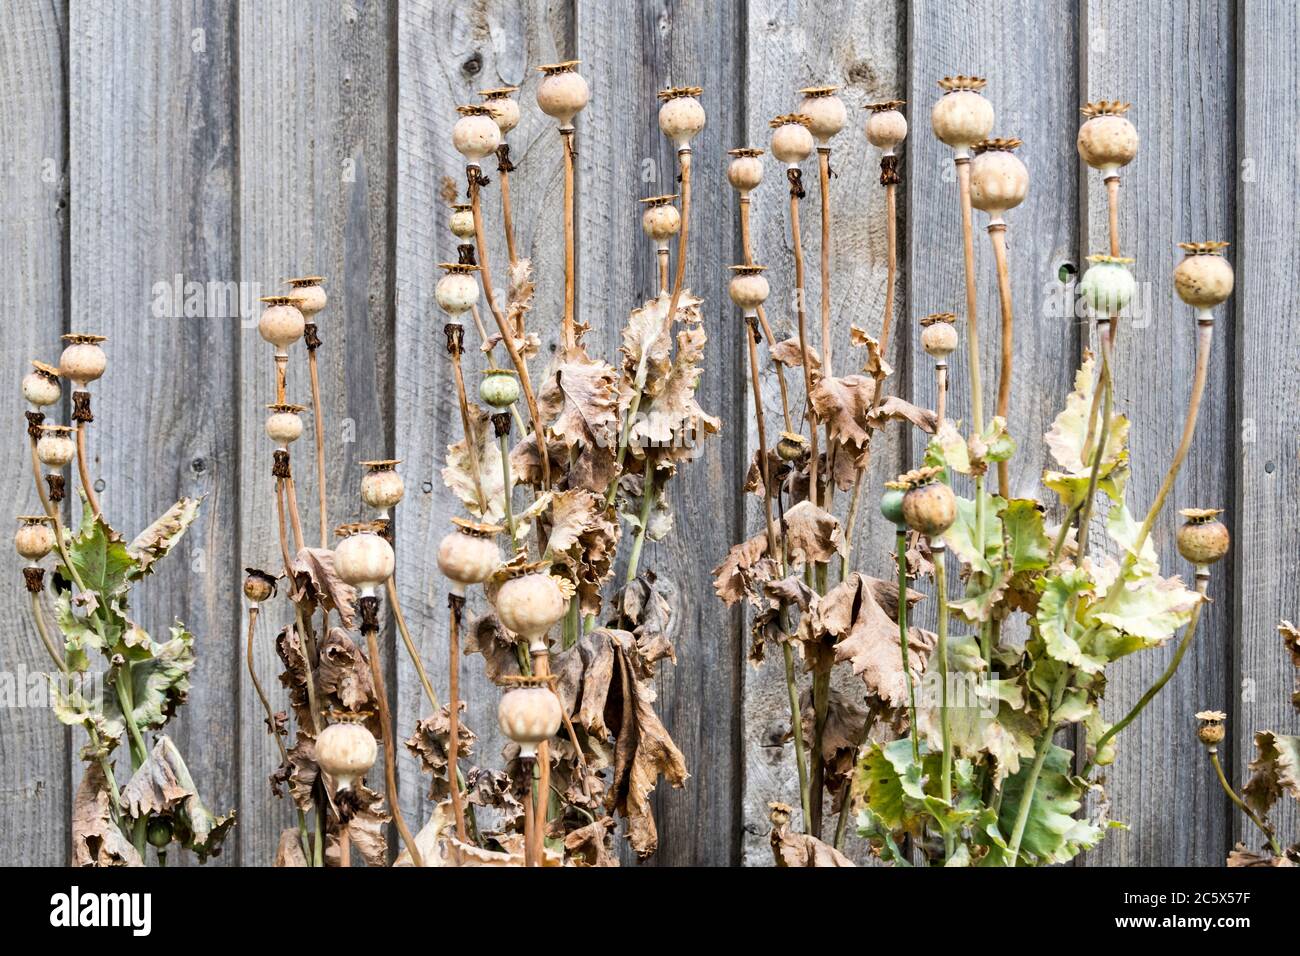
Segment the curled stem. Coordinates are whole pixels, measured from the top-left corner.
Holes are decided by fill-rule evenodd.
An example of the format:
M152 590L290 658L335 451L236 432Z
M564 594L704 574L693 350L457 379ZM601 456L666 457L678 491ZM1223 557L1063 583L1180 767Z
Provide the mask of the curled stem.
M1275 856L1283 857L1283 850L1271 831L1237 794L1227 780L1218 757L1217 748L1209 750L1209 758L1222 788L1232 801L1263 834L1268 841Z

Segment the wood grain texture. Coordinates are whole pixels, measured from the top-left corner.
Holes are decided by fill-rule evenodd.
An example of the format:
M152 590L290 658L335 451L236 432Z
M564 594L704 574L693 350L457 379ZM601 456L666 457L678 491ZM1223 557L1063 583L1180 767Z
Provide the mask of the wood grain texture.
M656 91L672 86L700 86L709 124L692 142L692 205L685 285L703 298L704 327L710 338L697 395L702 407L724 417L723 433L677 475L670 492L675 529L664 541L646 548L641 565L675 588L677 666L659 668L657 710L684 755L692 778L682 791L659 786L653 800L661 847L652 862L661 865L725 865L737 861L741 646L734 618L712 597L709 572L742 526L733 491L739 484L743 425L730 410L742 407L744 342L725 288L738 240L733 196L724 176L727 149L737 145L743 132L738 104L743 26L736 4L654 2L601 4L578 0L576 18L576 52L593 84L593 100L579 122L579 307L582 320L592 324L591 351L613 361L620 328L630 311L655 293L653 249L641 229L639 198L677 191L675 150L658 129Z
M5 331L0 349L8 385L0 392L0 412L6 425L5 441L0 444L0 479L17 511L40 514L41 503L33 484L24 413L27 407L16 385L33 358L56 364L66 321L66 275L68 194L66 84L67 4L61 0L25 0L7 6L0 30L0 128L7 130L0 143L4 185L0 198L0 244L6 253L0 263L0 317ZM0 613L8 624L0 653L0 679L6 699L0 718L0 858L12 865L62 865L68 856L70 798L67 757L70 735L49 711L44 673L53 669L31 621L28 595L22 586L21 558L7 547L0 593ZM68 410L59 404L47 409L50 423L62 422Z
M567 2L470 2L446 4L424 0L401 0L397 27L396 332L395 453L403 459L408 494L397 510L398 586L410 629L442 703L448 699L448 619L446 583L436 565L436 545L451 528L449 517L465 514L440 477L448 445L460 439L462 430L443 329L446 319L433 298L441 261L456 261L456 239L449 230L449 210L440 193L448 177L463 202L465 192L464 160L450 142L458 105L480 102L477 90L518 84L522 120L507 138L517 170L511 174L512 207L519 253L533 260L538 292L529 324L553 342L563 303L562 159L554 122L535 107L536 67L570 55L571 22ZM468 704L463 723L478 735L476 761L497 768L506 739L497 726L496 709L500 691L487 679L480 656L461 661L461 698ZM491 182L482 198L495 295L504 308L508 262L502 226L498 176L493 165L484 164ZM404 655L398 663L396 718L403 740L430 711L412 667ZM402 754L402 804L413 828L430 816L429 781L412 757ZM467 322L466 383L474 387L485 364L478 355L475 329ZM474 594L467 609L467 620L486 609L481 594ZM479 311L490 330L495 323L482 300ZM545 362L533 362L535 382Z
M1300 735L1300 716L1290 703L1296 676L1274 630L1279 619L1296 620L1300 591L1295 572L1300 536L1295 519L1300 480L1294 410L1300 337L1295 321L1278 319L1300 313L1300 277L1293 246L1300 224L1294 197L1300 166L1292 131L1300 127L1300 109L1296 98L1300 19L1294 4L1248 0L1237 4L1237 95L1236 292L1233 301L1237 332L1235 434L1224 439L1235 460L1236 508L1234 531L1235 609L1231 633L1236 652L1229 704L1234 730L1234 782L1243 782L1249 775L1246 765L1256 755L1252 734L1261 730ZM1284 847L1300 838L1295 802L1283 799L1273 818ZM1255 848L1261 841L1251 823L1234 813L1231 836Z
M798 109L801 87L830 84L841 86L849 122L831 144L832 181L831 321L834 371L841 375L859 370L866 353L850 346L849 331L854 324L879 337L888 280L884 190L879 183L879 151L865 142L863 105L904 96L906 11L902 3L810 2L749 4L746 58L745 141L733 144L769 148L771 118ZM769 801L800 805L792 744L780 744L791 724L783 664L778 652L761 666L743 665L744 806L743 859L746 865L771 865ZM778 340L795 335L793 244L790 236L789 191L784 169L770 154L764 155L765 179L752 195L751 218L755 260L768 266L772 291L766 316ZM885 531L876 503L884 481L907 467L902 429L888 429L873 445L874 460L863 485L854 540L854 566L868 574L889 576L892 527ZM807 196L800 209L806 273L805 287L810 339L820 349L821 271L821 217L816 154L802 165ZM904 208L906 185L899 188L899 270L889 357L897 372L888 387L892 393L909 396L907 351L914 326L908 315L903 278L905 239L910 226ZM775 444L782 419L779 386L763 345L760 349L768 443ZM745 419L734 426L747 431L746 466L758 443L750 387L745 387ZM786 370L793 416L804 407L801 370ZM859 679L837 672L837 686L854 700L862 698ZM748 536L762 529L762 508L752 498L746 513ZM833 510L844 522L849 506L849 493L837 493ZM742 335L738 311L728 302L727 322L736 337ZM836 823L826 799L827 839ZM909 160L904 149L903 177L909 177ZM801 675L801 687L806 693L810 679Z
M317 318L323 345L318 352L325 421L330 527L362 517L359 460L389 457L393 448L393 378L391 208L394 201L391 44L394 10L386 3L308 4L279 0L272 3L242 3L238 14L240 167L239 172L239 275L262 295L283 291L286 277L323 274L330 302ZM263 430L266 403L275 400L272 349L256 332L257 303L238 339L242 550L241 564L279 570L281 563L275 528L272 447ZM244 864L270 865L281 829L293 823L292 808L271 796L266 780L279 758L265 732L262 710L241 668L241 784ZM306 543L318 544L317 501L311 414L303 416L308 427L292 452ZM286 705L273 676L280 672L272 641L287 621L287 603L271 605L258 621L256 666L277 707ZM311 405L305 346L298 342L290 350L288 401ZM393 636L386 630L380 639L389 686L394 687Z
M1123 325L1116 352L1116 410L1131 419L1132 477L1127 488L1130 510L1145 514L1179 441L1194 366L1196 326L1192 311L1174 295L1171 273L1181 257L1177 241L1233 240L1234 162L1234 25L1232 5L1224 2L1127 4L1089 0L1081 34L1082 100L1119 99L1135 104L1128 115L1143 138L1137 157L1121 174L1120 236L1123 254L1134 256L1140 301ZM1177 676L1118 740L1119 756L1107 775L1112 816L1133 828L1113 835L1089 859L1089 865L1217 865L1223 861L1228 809L1194 737L1193 713L1203 708L1230 709L1231 614L1234 598L1230 569L1219 564L1212 572L1209 604ZM1152 536L1166 573L1192 574L1173 546L1179 507L1224 507L1232 502L1234 441L1230 398L1235 336L1230 305L1218 309L1209 383L1192 450ZM1103 715L1118 720L1166 667L1175 647L1170 646L1125 658L1110 672ZM1088 169L1083 220L1088 251L1105 251L1107 244L1106 198L1100 175Z
M235 279L233 187L236 173L235 87L232 4L130 5L90 2L71 6L69 63L69 143L72 185L70 323L74 330L107 334L108 372L93 388L95 421L87 431L92 474L104 483L100 496L106 519L130 539L182 496L205 496L199 517L176 552L133 595L134 614L156 638L178 619L196 635L197 660L188 704L167 731L180 748L207 804L224 814L238 805L238 777L233 773L237 676L236 635L238 580L234 575L238 520L238 457L230 405L234 385L238 322L201 295L202 305L178 305L177 295ZM217 862L238 863L238 842L227 847ZM126 779L125 752L118 759L119 776Z

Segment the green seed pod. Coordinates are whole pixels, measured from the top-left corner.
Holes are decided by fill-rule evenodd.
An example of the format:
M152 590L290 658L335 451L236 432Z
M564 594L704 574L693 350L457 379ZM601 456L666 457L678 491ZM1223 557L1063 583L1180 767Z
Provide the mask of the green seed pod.
M881 498L880 509L883 516L902 530L906 524L903 511L903 503L906 491L895 482L888 482Z
M520 395L520 385L516 372L500 369L490 369L485 372L479 388L480 398L490 406L500 409L507 408L516 402Z
M157 818L150 822L147 829L147 839L150 845L160 850L168 846L172 838L173 830L170 820L163 818Z
M1137 288L1135 279L1128 267L1133 259L1092 254L1087 260L1092 264L1081 279L1078 290L1095 316L1109 316L1119 312L1132 300Z

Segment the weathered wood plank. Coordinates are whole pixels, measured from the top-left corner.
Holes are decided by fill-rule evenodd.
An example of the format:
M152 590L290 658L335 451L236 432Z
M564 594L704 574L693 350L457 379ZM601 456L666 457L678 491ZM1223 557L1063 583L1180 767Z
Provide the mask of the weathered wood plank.
M748 8L746 60L745 141L733 144L769 148L769 119L798 108L802 86L839 84L850 122L832 143L832 354L837 375L856 370L865 354L849 345L851 324L880 335L886 293L887 257L884 190L879 183L879 152L868 144L862 131L863 105L905 96L904 4L806 0L800 3L752 2ZM768 803L776 799L798 807L798 781L792 745L779 743L791 726L783 664L778 653L759 667L744 666L743 723L744 775L743 863L770 866ZM795 334L793 250L789 222L789 190L781 164L767 154L764 182L753 192L751 216L755 259L768 267L772 290L766 314L778 340ZM907 467L901 432L891 429L876 439L872 468L864 481L854 539L854 566L870 574L890 576L887 550L892 546L892 530L886 540L876 504L883 481ZM806 266L805 285L810 338L820 350L821 280L820 276L821 218L816 154L802 166L807 198L801 202L801 228ZM903 209L906 186L898 189L900 262L889 354L897 373L889 389L907 397L907 344L914 328L907 309L902 266L908 222ZM763 346L760 351L768 442L774 444L783 419L779 387ZM751 390L745 387L743 413L738 405L733 430L746 430L745 462L758 445ZM792 414L798 415L803 403L802 374L796 368L785 372L792 396ZM751 500L747 516L748 535L762 529L762 512ZM741 337L739 318L727 299L723 327ZM844 673L838 686L853 699L860 698L858 679ZM845 521L849 494L836 494L834 511ZM828 839L836 822L825 800Z
M1120 227L1122 253L1135 257L1141 302L1123 324L1116 355L1116 409L1134 421L1130 436L1133 467L1128 493L1129 508L1140 515L1147 509L1178 442L1192 378L1196 330L1192 312L1175 295L1170 274L1181 257L1178 240L1233 239L1233 10L1223 2L1129 4L1090 0L1083 7L1081 64L1085 100L1120 99L1135 104L1129 114L1143 140L1137 158L1122 171ZM1113 834L1089 860L1090 865L1218 865L1226 852L1225 807L1192 732L1194 711L1228 704L1233 586L1231 569L1221 565L1213 570L1209 604L1194 643L1175 678L1119 740L1119 757L1107 776L1113 817L1132 826L1131 832ZM1235 332L1229 309L1220 308L1206 400L1201 409L1195 443L1152 537L1166 573L1192 574L1173 548L1178 508L1229 505L1236 443L1230 413ZM1175 646L1124 658L1110 674L1104 715L1117 720L1166 667ZM1107 248L1106 197L1099 174L1087 172L1084 219L1088 252Z
M1230 704L1236 744L1233 765L1236 783L1248 778L1247 762L1254 757L1253 733L1265 729L1288 734L1300 734L1300 718L1290 703L1295 674L1273 630L1280 618L1296 619L1300 590L1294 572L1300 541L1295 504L1300 490L1294 417L1300 334L1293 317L1300 312L1300 277L1292 243L1300 228L1295 199L1300 166L1292 131L1300 126L1300 110L1296 98L1300 16L1292 3L1247 0L1237 5L1237 115L1236 270L1236 388L1235 437L1224 442L1236 458L1234 666ZM1274 820L1284 844L1297 840L1296 804L1284 798ZM1230 836L1253 847L1262 842L1251 824L1235 812Z
M656 292L653 250L641 230L639 198L677 191L675 153L658 128L656 91L670 86L699 85L709 124L692 143L694 167L690 238L685 285L703 296L708 343L704 371L697 393L703 407L724 417L723 435L679 473L669 496L676 516L672 535L646 551L641 564L678 587L676 646L679 664L660 668L657 709L684 755L692 777L684 791L656 790L654 808L661 846L653 861L663 865L726 864L737 860L741 652L734 619L712 596L708 572L724 552L724 542L739 533L741 517L735 499L745 427L733 411L741 408L743 341L725 287L737 247L734 197L724 178L726 152L743 134L738 78L743 61L741 13L735 5L663 2L600 4L577 3L576 52L593 87L593 100L578 123L579 187L579 307L582 319L593 326L589 349L613 361L620 327L630 311Z
M66 318L67 209L68 205L66 79L67 4L61 0L25 0L8 6L0 34L0 124L6 131L0 150L5 182L0 199L0 246L6 251L0 266L0 315L5 316L6 332L0 351L10 386L1 393L7 438L0 453L0 475L18 511L40 514L41 505L33 482L23 414L26 408L16 385L34 358L57 364ZM6 705L0 729L0 857L12 865L61 865L67 859L70 807L67 758L69 735L49 711L44 674L52 669L31 621L27 592L21 587L21 559L10 550L5 557L5 584L0 596L0 612L10 624L0 663ZM58 404L48 410L50 423L61 422L67 410Z
M433 298L441 261L456 261L456 238L449 232L449 210L440 193L448 177L463 200L465 193L464 159L452 147L450 134L458 105L481 102L476 91L506 85L520 85L521 123L507 138L517 170L511 174L512 207L518 250L533 261L538 288L530 325L544 330L562 310L562 161L552 120L535 107L536 66L564 59L571 51L569 4L554 0L524 4L505 2L441 4L427 0L402 0L397 27L396 328L395 454L405 460L407 497L396 513L399 590L410 629L442 702L449 696L447 584L436 566L436 544L450 528L449 517L464 513L440 477L448 445L460 439L462 432L443 328L446 319ZM499 767L505 739L497 727L496 710L500 692L486 677L480 657L461 661L461 699L466 702L465 724L479 736L475 759L484 766ZM482 193L495 295L504 303L508 261L501 223L499 179L492 165L484 164L492 183ZM430 712L413 667L404 657L399 661L397 719L403 738ZM413 827L429 816L428 781L412 758L402 756L402 804ZM467 324L466 380L472 388L483 365L472 326ZM473 594L466 619L485 610L481 594ZM481 318L492 329L492 316L481 302ZM533 362L535 379L544 362Z
M233 394L238 323L234 314L203 296L201 305L183 303L192 283L224 290L235 277L232 192L236 171L233 5L221 3L190 7L89 2L72 5L69 35L69 147L71 163L70 324L76 330L107 334L108 372L93 389L96 420L88 432L92 471L103 483L101 500L106 518L130 538L183 495L206 497L200 515L176 554L139 588L133 606L142 624L158 636L178 618L197 636L198 659L188 703L168 732L176 740L206 801L220 813L238 806L239 780L232 772L231 726L236 725L236 667L238 467L233 418L213 411L228 408ZM218 860L237 864L238 846L232 844Z
M281 291L288 276L324 274L330 302L317 319L323 344L318 353L323 398L329 527L361 517L359 460L387 457L394 446L389 407L394 393L391 271L392 143L391 6L382 3L314 4L278 2L241 4L238 16L240 152L239 227L240 277L262 294ZM281 565L275 528L271 444L264 435L265 404L275 399L271 348L259 338L254 321L245 323L238 342L241 373L237 391L242 475L242 564L276 569ZM279 759L264 732L262 710L245 677L241 685L242 740L240 766L245 865L270 865L280 829L293 823L291 808L271 796L265 780ZM319 545L312 415L306 414L308 428L292 454L306 544ZM273 646L274 636L287 621L282 601L258 623L257 666L274 699L284 702L274 679L279 669ZM288 400L310 405L310 391L305 346L296 344L291 351ZM391 635L385 632L384 655L391 689L394 670Z

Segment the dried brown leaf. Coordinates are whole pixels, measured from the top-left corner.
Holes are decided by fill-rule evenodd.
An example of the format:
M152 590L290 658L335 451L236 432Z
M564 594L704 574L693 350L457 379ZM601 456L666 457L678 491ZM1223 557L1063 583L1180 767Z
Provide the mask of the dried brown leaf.
M290 573L291 577L290 596L294 603L305 603L339 613L344 627L350 628L354 625L355 589L340 578L334 566L334 554L332 550L307 547L300 550L290 560Z
M612 850L612 832L616 826L616 820L611 817L601 817L584 826L571 831L564 836L564 844L570 860L574 865L592 867L616 867L620 865L617 856Z
M781 868L794 867L851 867L856 866L850 859L830 845L810 835L792 832L789 827L791 808L784 804L770 803L773 828L769 836L776 866Z
M419 760L422 770L432 775L429 797L437 802L449 796L448 757L450 746L450 703L443 703L437 714L419 720L412 736L405 741L405 746ZM462 758L472 757L476 734L462 722L458 723L458 755ZM460 711L465 712L465 701L460 701Z
M552 435L563 444L567 453L553 460L558 462L569 461L568 486L603 493L614 476L616 466L614 457L618 442L617 377L609 363L591 359L580 346L571 351L560 360L538 395L539 410Z
M768 552L768 541L765 533L761 533L732 547L723 561L712 570L715 592L725 605L730 607L745 597L748 590L748 574Z
M790 561L797 564L828 561L832 556L845 553L845 542L838 518L806 500L800 502L785 512L783 526L786 544Z
M72 852L71 865L80 867L91 866L144 866L141 857L112 818L111 800L106 777L98 762L92 762L87 765L75 797L72 812Z
M475 403L469 403L469 417L472 436L466 436L447 446L446 463L442 470L443 483L455 493L470 514L490 522L496 522L504 516L504 479L500 449L491 426L489 413Z
M798 337L796 336L772 344L770 350L771 357L776 361L787 367L803 367L802 351ZM809 363L810 367L815 373L820 370L820 358L816 349L810 343L808 347Z

